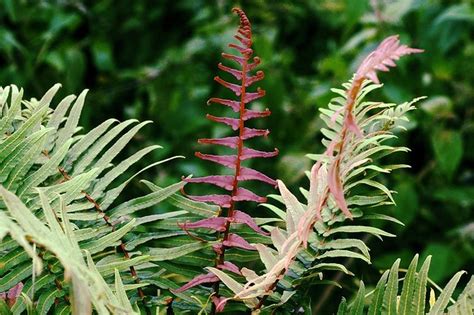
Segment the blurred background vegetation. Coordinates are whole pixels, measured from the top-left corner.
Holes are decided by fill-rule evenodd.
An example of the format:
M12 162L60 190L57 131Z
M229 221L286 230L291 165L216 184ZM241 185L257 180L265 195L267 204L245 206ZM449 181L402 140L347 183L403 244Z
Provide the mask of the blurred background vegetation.
M238 19L230 13L233 6L242 6L253 23L255 53L262 58L266 78L260 84L268 93L257 106L270 108L273 114L257 123L273 132L259 146L280 149L279 158L261 161L255 167L287 182L295 193L299 185L306 185L304 171L310 169L310 161L303 155L322 152L318 107L325 107L332 96L330 89L348 80L360 60L382 39L391 34L400 34L402 42L427 50L424 54L406 58L389 74L380 75L386 87L369 99L390 102L401 102L423 94L429 97L413 113L406 133L400 133L400 142L412 150L407 154L398 154L393 163L409 163L413 168L396 172L385 180L397 191L396 200L398 207L387 207L384 211L403 221L406 226L392 229L399 237L381 242L371 239L373 266L354 265L366 283L372 284L379 276L378 270L388 268L398 256L405 268L414 254L433 255L431 278L442 285L458 268L474 272L474 41L474 7L472 1L410 0L383 0L215 1L193 0L156 1L0 0L0 85L13 83L24 87L29 97L39 97L55 82L63 83L62 96L90 88L82 124L88 130L107 118L150 120L156 122L140 133L129 152L153 142L164 146L146 164L169 155L183 155L188 157L148 172L145 176L160 184L175 182L184 174L204 175L217 172L214 166L193 157L193 151L206 149L196 143L196 138L223 135L229 130L204 118L207 112L219 115L221 108L205 106L207 98L225 95L225 91L213 81L220 57L236 28ZM329 312L335 304L320 298L324 291L328 297L327 287L308 288L316 309ZM331 293L348 295L357 285L357 278L344 278L343 287ZM143 188L137 180L126 193L134 194ZM250 210L263 215L263 207Z

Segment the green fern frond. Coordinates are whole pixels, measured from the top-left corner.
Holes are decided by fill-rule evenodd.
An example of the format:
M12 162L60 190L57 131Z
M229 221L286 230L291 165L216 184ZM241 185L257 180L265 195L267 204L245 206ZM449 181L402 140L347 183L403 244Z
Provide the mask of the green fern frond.
M367 315L383 314L406 315L411 314L415 315L464 314L472 314L474 311L474 276L466 285L463 292L457 296L456 300L453 299L453 294L461 277L466 272L462 271L455 274L443 289L441 288L437 298L431 299L427 299L427 289L431 283L428 276L430 261L430 256L425 260L421 268L418 271L418 255L416 255L410 264L408 270L403 271L404 277L400 277L399 258L393 265L390 271L384 272L375 289L367 293L362 284L353 302L346 305L345 300L340 303L338 315L354 314ZM401 291L399 287L399 282L401 285Z
M184 184L180 182L170 186L161 188L148 182L152 192L117 205L116 200L129 183L141 173L153 167L179 157L173 157L151 164L124 180L122 176L144 157L162 147L154 145L142 149L120 161L114 161L133 138L148 122L139 123L135 120L118 122L114 119L108 120L86 133L81 133L81 128L78 124L87 91L77 97L70 95L61 100L53 111L53 99L61 85L55 85L39 100L23 101L23 91L13 85L0 90L0 179L8 193L17 195L35 220L49 226L45 205L50 204L57 216L61 217L59 209L64 209L64 221L68 221L73 236L83 254L81 259L86 259L85 250L107 284L113 282L115 269L121 273L125 288L132 288L127 293L133 304L147 294L155 294L157 288L166 290L173 288L159 279L167 260L196 254L191 251L179 250L188 244L181 242L184 232L176 225L177 220L183 222L196 215L203 217L216 216L220 208L191 201L176 194ZM3 224L0 228L0 277L0 292L9 290L20 282L24 283L24 291L29 293L32 301L37 309L69 313L71 309L70 288L74 290L74 285L63 281L65 271L52 248L41 248L36 251L42 257L43 265L35 267L40 276L32 275L33 264L30 258L35 252L30 244L21 237L22 230L18 230L15 221L3 219L8 212L5 204L0 197L0 213ZM156 206L168 198L177 210L171 213L161 213L142 216L139 212ZM22 312L28 304L19 298L13 308L13 312ZM159 254L160 250L177 252L167 257ZM150 305L166 302L166 293L160 301L153 299ZM196 258L207 264L206 257ZM142 287L149 282L153 288ZM200 247L192 244L193 249Z

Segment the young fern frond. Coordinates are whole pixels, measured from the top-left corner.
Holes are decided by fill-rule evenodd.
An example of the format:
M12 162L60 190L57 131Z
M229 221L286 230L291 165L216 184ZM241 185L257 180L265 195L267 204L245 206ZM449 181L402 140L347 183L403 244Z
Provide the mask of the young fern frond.
M323 270L334 269L350 274L346 268L333 260L344 257L358 258L370 263L369 249L364 243L355 239L341 239L337 236L341 233L369 233L378 237L394 235L377 228L360 225L341 225L346 218L355 218L363 216L358 206L374 206L393 201L390 190L372 178L378 173L387 172L398 167L394 166L381 167L373 164L374 160L386 154L406 150L402 148L394 148L384 143L395 136L389 131L397 126L399 120L406 119L405 114L413 109L412 102L399 105L369 102L362 101L368 92L381 87L366 80L367 73L376 69L385 69L372 61L369 68L365 60L362 65L370 70L358 71L353 80L344 86L345 90L334 90L339 96L332 100L328 109L322 109L321 117L328 127L322 131L326 138L322 141L327 150L321 155L311 155L316 161L309 174L310 184L309 191L303 190L307 201L302 203L288 190L283 182L278 181L281 199L286 208L286 230L275 227L271 232L274 249L262 245L257 247L262 261L267 269L265 273L247 278L248 282L239 290L235 290L233 299L240 300L252 305L255 312L263 307L269 295L278 300L284 297L273 294L278 284L285 290L292 290L307 278L323 277ZM385 41L366 59L371 59L380 52L386 57L376 59L383 63L407 52L419 52L405 48L400 53L398 41L393 45L394 36L388 49ZM374 196L351 196L351 192L357 185L367 185L381 191ZM215 273L223 282L228 276L221 273ZM384 215L377 218L397 221ZM255 306L255 298L261 298ZM363 173L368 173L363 177L359 176ZM292 274L286 274L291 268ZM393 49L395 53L388 52Z
M228 191L228 194L218 194L199 196L186 196L196 201L213 203L225 209L223 216L205 219L195 222L180 224L183 230L205 228L223 233L222 239L212 245L217 255L216 266L213 270L227 270L241 276L238 266L225 259L225 251L229 248L238 248L246 250L255 250L254 246L241 236L231 232L231 224L244 224L256 232L265 235L269 235L261 229L247 213L238 210L237 203L243 201L265 202L266 198L257 195L241 186L242 181L256 180L276 187L276 182L272 179L260 172L244 166L245 161L254 158L268 158L276 156L278 152L277 148L272 152L259 151L245 146L244 142L249 139L269 135L269 130L245 127L247 120L263 117L270 115L270 110L257 111L246 108L249 103L264 96L266 92L258 87L255 93L248 90L251 85L265 77L263 71L257 71L255 75L249 74L261 62L257 56L250 62L253 53L251 24L244 12L240 9L234 7L233 11L240 17L240 25L235 36L239 44L230 43L229 47L237 51L240 55L222 54L224 58L230 60L239 65L238 69L231 68L219 63L218 67L238 80L239 84L230 83L216 76L214 80L232 91L238 98L237 100L214 98L209 99L208 104L214 103L224 105L229 107L238 114L238 118L220 117L206 115L210 120L226 124L239 133L235 136L210 139L199 139L198 143L225 146L235 150L235 154L222 156L196 152L197 157L220 164L232 170L233 175L216 175L183 179L188 183L212 184ZM199 275L175 292L182 292L200 284L215 283L213 301L217 306L217 311L221 311L225 303L220 303L226 300L219 298L219 278L210 271L208 274Z

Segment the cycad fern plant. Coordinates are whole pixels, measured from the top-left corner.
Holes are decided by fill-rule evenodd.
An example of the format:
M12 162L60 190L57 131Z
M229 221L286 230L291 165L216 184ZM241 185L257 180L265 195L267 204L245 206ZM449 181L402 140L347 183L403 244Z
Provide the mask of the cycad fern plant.
M189 176L166 187L147 181L141 181L150 193L123 202L119 197L128 184L142 173L177 156L153 163L124 179L139 161L160 147L155 145L144 148L121 160L116 159L131 140L148 122L107 120L89 132L83 132L78 124L87 91L77 96L67 96L55 106L51 105L60 85L55 85L40 99L24 100L23 91L12 84L0 90L0 314L213 314L217 312L267 314L311 313L304 293L307 286L327 283L328 270L354 275L341 261L349 257L371 263L369 248L362 238L365 233L381 238L396 236L369 223L374 219L399 224L397 219L375 212L377 206L393 203L392 192L378 176L407 165L383 165L386 155L409 150L394 145L396 134L419 98L398 105L366 100L372 91L382 88L376 71L388 71L400 57L422 51L400 44L397 36L388 37L363 61L351 80L333 91L336 95L327 108L321 108L320 118L325 124L322 154L307 154L315 163L308 172L309 188L300 188L301 198L296 197L281 180L274 180L245 164L248 159L274 157L279 151L267 152L249 148L247 139L269 135L269 130L249 128L248 124L251 119L269 116L270 111L252 107L251 102L266 93L260 89L249 91L252 85L263 78L263 70L251 74L261 61L253 56L251 23L242 10L234 9L240 20L235 42L229 45L238 55L224 53L223 57L234 63L238 68L219 64L219 68L238 81L235 85L216 76L216 81L233 92L237 99L211 98L209 102L227 106L236 113L236 117L206 116L211 120L229 126L236 134L221 138L199 139L200 143L227 147L234 151L229 156L196 152L196 157L223 165L228 172L222 175ZM442 291L427 296L429 257L417 271L418 255L407 270L400 270L398 261L384 273L373 291L366 292L363 281L354 301L341 301L338 314L391 314L472 314L474 283L472 279L461 293L456 295L455 288L463 272L458 272ZM270 202L241 186L250 180L276 186L280 193L269 195ZM185 194L195 183L216 185L227 193L210 193L201 196ZM275 217L252 217L251 203L241 201L254 201L271 210Z

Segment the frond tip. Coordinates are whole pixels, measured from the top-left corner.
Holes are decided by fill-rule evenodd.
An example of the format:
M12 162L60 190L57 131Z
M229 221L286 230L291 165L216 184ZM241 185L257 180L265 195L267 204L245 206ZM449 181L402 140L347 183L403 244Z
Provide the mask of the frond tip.
M392 36L388 37L380 43L378 47L366 57L359 67L356 73L356 80L364 77L371 80L375 83L379 84L380 83L376 73L377 70L389 72L389 67L395 67L396 65L394 61L405 55L423 52L425 50L409 47L406 45L400 45L399 36L397 35Z
M260 158L269 158L278 155L278 149L268 152L257 150L244 146L244 141L258 137L267 137L270 131L266 129L259 129L246 127L245 122L252 119L265 117L270 115L270 110L258 111L246 108L249 103L264 96L266 91L258 87L255 91L247 91L250 86L264 78L264 72L260 70L253 75L249 73L261 62L258 57L253 57L253 62L249 62L253 53L251 24L244 11L234 7L233 12L237 14L241 20L235 37L241 44L228 44L230 48L237 50L237 55L222 53L223 58L236 62L240 66L237 68L229 67L221 63L217 64L219 69L229 74L239 82L231 83L218 76L214 77L215 81L235 94L236 99L229 99L213 97L207 101L207 105L218 104L228 107L238 114L236 118L207 115L207 119L230 126L234 131L238 131L237 135L219 138L202 138L197 141L201 144L225 146L235 150L235 154L227 155L218 155L195 152L196 157L213 162L234 170L234 175L215 175L184 179L187 183L199 183L210 184L227 190L230 195L186 196L194 200L214 203L222 207L231 209L229 218L234 210L234 203L238 201L249 201L264 202L265 198L257 196L249 191L239 187L239 182L253 180L263 182L276 187L276 181L257 171L243 166L242 162L249 159Z

